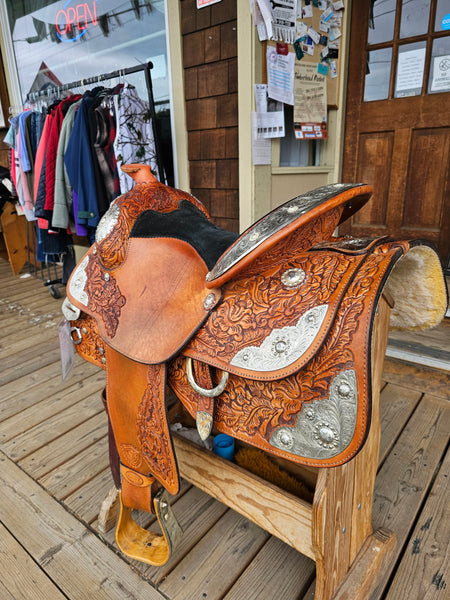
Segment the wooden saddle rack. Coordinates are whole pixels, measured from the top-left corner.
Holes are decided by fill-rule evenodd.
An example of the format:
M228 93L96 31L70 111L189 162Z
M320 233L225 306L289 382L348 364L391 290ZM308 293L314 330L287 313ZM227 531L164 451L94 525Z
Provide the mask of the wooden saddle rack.
M387 338L389 307L384 298L394 298L390 311L391 326L399 328L426 328L436 325L446 312L446 291L441 267L435 250L424 241L394 241L388 238L360 239L335 237L336 228L369 200L372 188L364 184L336 184L322 187L288 201L238 236L215 227L201 203L187 193L162 185L143 164L121 167L136 180L134 188L113 203L97 228L95 243L80 261L69 281L62 313L71 323L72 338L79 355L106 370L105 404L110 422L110 463L122 505L115 536L120 549L130 556L157 566L167 562L182 534L170 507L168 495L178 493L181 475L229 504L229 493L222 490L214 474L214 463L243 489L250 483L249 496L255 488L243 471L171 434L165 394L169 387L195 420L201 440L218 431L272 455L318 472L313 504L283 496L277 497L274 522L246 506L245 500L231 500L230 505L317 561L316 598L330 599L365 542L388 547L393 537L371 534L371 505L378 453L378 390ZM145 531L132 520L132 509L156 512L163 534ZM207 480L201 480L196 471L196 462L213 471ZM338 497L343 512L337 520L335 512ZM341 520L353 524L347 537ZM257 493L267 495L261 482Z

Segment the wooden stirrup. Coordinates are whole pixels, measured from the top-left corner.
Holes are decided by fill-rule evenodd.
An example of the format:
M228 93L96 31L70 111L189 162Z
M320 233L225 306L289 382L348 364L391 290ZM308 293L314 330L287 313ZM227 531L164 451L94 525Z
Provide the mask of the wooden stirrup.
M172 552L180 540L183 532L174 515L168 500L168 492L162 487L157 493L153 500L155 512L162 531L162 535L142 528L132 519L132 508L123 504L121 492L119 494L120 511L116 529L116 542L123 553L130 557L154 566L163 566L169 559Z

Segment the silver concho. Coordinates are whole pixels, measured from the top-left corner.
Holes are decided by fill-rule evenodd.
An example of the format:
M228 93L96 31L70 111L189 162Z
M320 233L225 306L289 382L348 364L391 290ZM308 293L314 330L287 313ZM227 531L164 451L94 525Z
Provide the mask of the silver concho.
M303 215L332 198L338 193L353 188L356 184L330 184L296 197L290 200L268 214L242 234L238 239L221 257L207 276L207 281L214 281L256 248L263 242Z
M328 399L318 400L304 406L298 417L294 427L279 427L272 433L270 444L279 449L285 450L295 455L315 459L329 459L344 451L351 441L355 430L357 414L357 383L355 371L351 369L340 373L333 379L330 386ZM289 446L286 442L289 435L292 441Z
M107 212L103 216L98 224L95 235L96 242L99 243L109 235L113 229L117 222L120 214L120 207L115 203L111 204Z
M211 309L215 304L216 302L216 298L214 294L213 293L209 293L211 294L208 294L204 301L204 309L207 310Z
M69 284L69 291L73 298L82 304L86 306L88 305L89 298L87 293L84 290L85 286L87 282L87 275L85 270L88 265L89 261L89 255L86 255L84 259L81 261L72 275Z
M328 305L324 304L310 309L302 315L296 325L272 330L259 347L255 346L249 346L240 350L230 361L230 365L246 369L260 371L272 371L287 367L296 361L309 349L321 327L327 313Z
M69 321L76 320L80 317L80 313L81 313L80 309L71 303L69 299L66 297L63 302L62 307L62 312L65 318Z
M281 277L281 281L284 286L289 288L296 287L301 284L304 280L306 276L305 271L299 268L294 268L286 270L282 273Z

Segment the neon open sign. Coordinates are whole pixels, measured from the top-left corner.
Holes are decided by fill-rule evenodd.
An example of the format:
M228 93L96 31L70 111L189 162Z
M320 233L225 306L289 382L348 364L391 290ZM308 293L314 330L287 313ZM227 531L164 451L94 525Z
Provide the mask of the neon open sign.
M64 5L62 9L57 12L55 22L58 38L63 42L74 42L84 35L89 29L97 25L96 0L89 3L87 2L75 4L73 0L68 0ZM70 37L63 37L70 33L75 25L79 32L76 36Z

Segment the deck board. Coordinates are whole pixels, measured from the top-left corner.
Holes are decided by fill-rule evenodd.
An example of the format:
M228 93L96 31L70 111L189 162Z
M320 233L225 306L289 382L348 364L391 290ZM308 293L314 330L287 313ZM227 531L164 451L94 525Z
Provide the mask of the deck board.
M66 598L58 589L46 575L43 570L39 568L31 557L0 522L0 538L2 541L0 551L0 597L4 600L62 600Z
M226 595L224 600L264 600L270 598L278 598L282 597L293 598L299 597L306 592L315 574L314 562L310 559L294 550L278 539L272 536L267 542L249 566ZM272 575L276 573L276 578Z
M165 600L163 596L130 568L120 557L74 517L59 503L10 459L3 455L0 459L0 518L5 527L13 531L17 540L62 592L73 600L86 600L86 598L123 600L125 598L136 600Z
M193 551L186 555L183 559L162 582L159 587L161 591L173 600L196 600L202 597L212 600L218 600L222 598L231 585L256 555L258 551L269 537L267 533L247 519L229 509L224 515L199 542Z
M405 428L389 456L383 465L377 477L375 489L373 511L373 521L375 529L383 527L395 531L397 536L396 559L400 557L411 529L428 494L433 478L439 467L448 438L450 429L450 406L447 401L429 396L425 396ZM372 595L371 600L381 598L389 575L395 564L392 560L386 571L386 578L376 593Z
M27 429L1 445L1 449L11 458L17 461L34 452L81 423L98 414L103 414L103 408L97 400L97 394L93 394L83 399L43 421L32 427Z
M98 441L104 438L107 433L107 429L106 416L102 413L98 413L93 417L79 424L64 435L56 438L20 460L18 464L36 479L39 479L68 461L86 448L91 447Z
M422 600L441 599L447 584L445 577L445 572L448 568L450 557L450 506L449 502L450 482L450 451L446 455L426 504L409 539L404 555L388 593L386 600L396 600L403 594L409 600Z
M13 277L6 262L0 259L0 533L0 597L4 600L53 598L84 599L129 598L157 600L199 600L314 600L314 562L184 480L180 494L170 500L186 534L168 563L159 569L126 558L117 551L113 531L100 533L97 518L102 501L113 486L107 456L107 422L100 397L106 376L100 369L76 357L74 369L66 381L62 382L57 333L62 299L54 300L41 280ZM381 435L380 468L376 479L373 526L391 528L399 538L394 557L383 570L382 583L369 600L442 599L450 578L449 553L448 457L450 374L386 359L383 375L384 386L380 397ZM136 519L144 526L157 527L154 516L142 514ZM441 333L436 338L424 337L422 342L439 345Z

